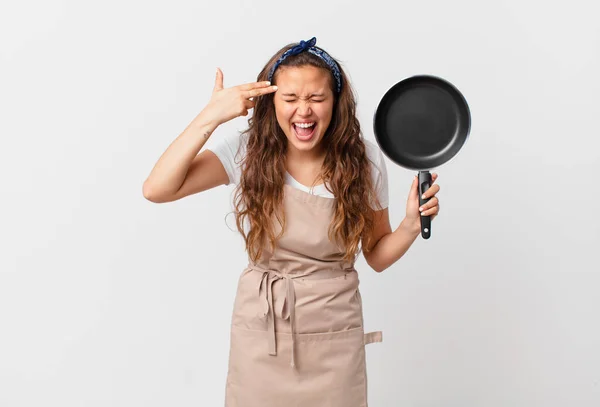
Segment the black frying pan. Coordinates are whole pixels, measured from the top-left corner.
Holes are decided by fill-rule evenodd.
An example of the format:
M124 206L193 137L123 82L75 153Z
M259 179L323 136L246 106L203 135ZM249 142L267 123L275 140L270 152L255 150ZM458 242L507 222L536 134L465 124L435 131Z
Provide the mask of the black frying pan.
M427 75L418 75L400 81L387 91L379 103L374 116L374 131L376 140L382 151L390 160L403 167L413 170L418 170L419 195L420 205L424 204L430 199L424 200L420 197L431 185L431 176L429 169L435 168L445 163L455 156L467 140L471 124L470 110L464 97L454 86L447 81L438 77ZM431 233L431 216L421 216L421 236L427 240Z

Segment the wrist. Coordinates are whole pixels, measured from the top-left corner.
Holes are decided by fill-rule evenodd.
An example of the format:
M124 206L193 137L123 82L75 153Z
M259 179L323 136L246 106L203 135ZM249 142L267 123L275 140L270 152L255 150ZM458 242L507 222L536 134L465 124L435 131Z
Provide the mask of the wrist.
M212 133L221 123L213 117L210 113L206 111L201 111L192 122L194 126L199 127L205 128Z
M415 220L409 219L405 217L402 221L398 229L404 230L406 232L413 235L418 235L421 230L421 226L420 217Z

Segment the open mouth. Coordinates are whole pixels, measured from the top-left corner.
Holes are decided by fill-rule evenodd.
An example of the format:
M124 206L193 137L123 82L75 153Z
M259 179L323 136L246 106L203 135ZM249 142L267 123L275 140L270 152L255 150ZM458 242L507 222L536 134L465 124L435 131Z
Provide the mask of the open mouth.
M293 128L297 138L303 141L307 141L311 139L315 132L316 126L316 122L309 123L293 123Z

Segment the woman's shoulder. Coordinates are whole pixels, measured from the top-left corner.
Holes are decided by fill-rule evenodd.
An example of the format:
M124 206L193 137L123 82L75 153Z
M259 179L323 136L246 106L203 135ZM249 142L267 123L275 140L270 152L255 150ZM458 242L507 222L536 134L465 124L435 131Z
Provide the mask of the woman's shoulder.
M236 132L233 132L221 135L208 146L207 149L213 151L222 163L229 178L230 183L238 184L241 174L241 169L240 165L246 153L246 146L248 137L246 133Z

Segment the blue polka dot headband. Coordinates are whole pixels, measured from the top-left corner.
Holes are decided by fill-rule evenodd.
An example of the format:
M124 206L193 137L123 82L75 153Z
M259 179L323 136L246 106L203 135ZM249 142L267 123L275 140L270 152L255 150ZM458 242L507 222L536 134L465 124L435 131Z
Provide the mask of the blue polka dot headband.
M302 41L282 54L282 55L273 66L269 73L268 80L272 81L274 73L278 66L288 57L292 55L297 55L306 51L322 59L328 66L332 72L336 82L336 93L340 93L342 79L339 67L332 57L323 50L315 47L316 41L316 36L307 41L302 40Z

